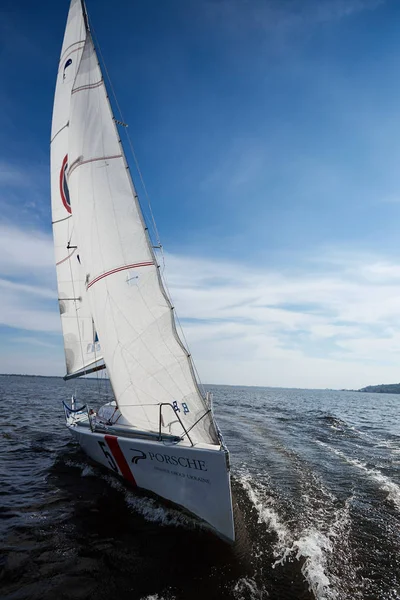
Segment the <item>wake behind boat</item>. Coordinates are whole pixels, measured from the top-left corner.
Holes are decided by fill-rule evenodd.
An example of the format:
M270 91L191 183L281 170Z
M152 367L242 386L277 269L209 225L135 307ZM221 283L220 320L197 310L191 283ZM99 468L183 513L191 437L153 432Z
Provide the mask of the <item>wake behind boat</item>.
M88 23L86 10L82 0L71 0L58 71L53 112L51 140L51 185L53 226L60 310L67 370L65 379L75 378L106 369L115 398L96 413L83 407L65 405L67 427L90 457L136 486L152 492L186 509L207 523L222 537L230 541L235 540L229 470L229 455L212 413L211 399L203 394L198 385L191 357L177 333L173 307L164 287L157 258L131 177L110 103Z

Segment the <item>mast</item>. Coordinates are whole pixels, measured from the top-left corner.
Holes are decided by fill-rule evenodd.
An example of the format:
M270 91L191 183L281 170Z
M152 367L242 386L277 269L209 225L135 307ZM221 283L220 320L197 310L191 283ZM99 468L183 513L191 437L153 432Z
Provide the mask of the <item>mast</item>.
M84 23L87 33L88 32L90 31L88 17L86 6L84 0L80 0L81 4L81 7Z

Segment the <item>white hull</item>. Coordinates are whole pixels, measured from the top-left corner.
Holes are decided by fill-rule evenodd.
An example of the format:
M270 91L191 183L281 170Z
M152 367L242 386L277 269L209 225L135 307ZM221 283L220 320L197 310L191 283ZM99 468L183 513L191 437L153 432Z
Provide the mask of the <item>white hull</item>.
M219 536L230 542L235 540L228 456L227 450L221 448L193 447L185 443L141 439L133 436L115 435L91 430L88 426L88 421L70 422L67 425L71 433L79 443L87 455L116 474L122 476L134 486L144 490L148 490L194 514L212 527Z

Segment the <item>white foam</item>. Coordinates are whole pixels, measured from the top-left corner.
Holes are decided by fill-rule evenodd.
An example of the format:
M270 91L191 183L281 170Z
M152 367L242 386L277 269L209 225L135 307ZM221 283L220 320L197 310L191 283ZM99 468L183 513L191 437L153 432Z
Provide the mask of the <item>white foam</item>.
M81 475L82 477L95 476L96 474L92 466L88 465L86 465L83 469Z
M338 596L332 587L332 583L327 574L327 554L332 554L332 545L330 539L315 527L308 527L295 536L282 520L274 506L273 498L267 496L248 475L242 475L240 480L258 514L258 521L266 524L276 535L278 540L273 549L273 554L276 559L272 566L274 568L285 563L289 559L305 560L301 570L310 590L314 593L316 600L335 600Z
M313 592L317 600L334 599L338 597L336 592L330 588L331 582L326 573L326 553L332 553L332 545L330 539L325 535L316 529L311 528L308 530L304 531L299 539L293 541L291 546L286 549L282 557L274 563L273 567L283 564L294 555L297 560L303 559L304 561L301 571L309 586L309 590Z
M83 462L77 461L75 461L71 459L67 459L66 461L65 459L65 465L69 467L77 468L81 468L83 470L87 465L88 464Z
M237 581L233 590L233 595L236 600L246 600L250 597L251 600L262 600L263 596L263 590L259 589L255 581L251 578L245 577L246 578L241 578Z
M158 594L152 594L150 595L149 595L140 599L141 600L174 600L175 597L171 596L165 597Z
M193 529L203 527L200 523L179 511L162 505L154 499L149 497L137 496L128 490L114 477L107 474L102 477L115 489L116 489L124 495L127 506L135 512L140 514L147 522L155 522L165 526L183 527L186 529Z
M69 459L65 460L65 465L71 467L76 468L80 468L81 470L81 475L82 477L91 476L95 476L96 474L95 470L92 466L85 462L76 461Z
M274 553L275 557L285 546L290 536L290 531L282 521L277 512L273 507L273 499L268 497L259 490L257 490L254 484L250 483L250 475L243 475L240 479L241 483L258 514L258 523L264 522L276 535L279 540L274 548Z
M366 464L357 459L350 458L341 451L332 447L321 441L317 440L318 444L324 447L341 458L346 462L364 472L369 479L378 483L381 490L387 492L387 498L395 505L396 509L400 511L400 486L394 482L377 469L369 469Z

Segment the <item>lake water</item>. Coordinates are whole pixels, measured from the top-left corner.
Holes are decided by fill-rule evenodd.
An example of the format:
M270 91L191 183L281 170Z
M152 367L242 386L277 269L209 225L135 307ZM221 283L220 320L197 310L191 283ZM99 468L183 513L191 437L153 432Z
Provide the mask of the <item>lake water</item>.
M0 377L0 548L0 596L3 600L85 598L128 600L288 599L389 600L400 599L400 396L315 390L212 386L216 417L231 453L233 487L236 509L238 540L231 548L189 518L155 500L147 498L88 460L65 429L61 401L69 398L76 385L54 378ZM107 385L88 380L77 382L79 399L96 407L107 399Z

